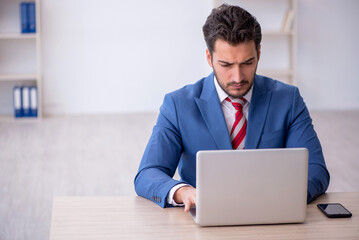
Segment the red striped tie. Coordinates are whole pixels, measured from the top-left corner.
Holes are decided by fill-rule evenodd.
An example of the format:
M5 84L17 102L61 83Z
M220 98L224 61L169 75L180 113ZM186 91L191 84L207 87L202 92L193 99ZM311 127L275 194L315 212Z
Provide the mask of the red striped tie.
M244 149L245 139L246 135L247 121L244 115L242 110L244 105L246 101L244 98L236 99L232 100L232 101L227 97L225 100L232 103L232 104L237 111L236 112L235 117L235 121L233 125L232 129L230 133L230 136L233 149Z

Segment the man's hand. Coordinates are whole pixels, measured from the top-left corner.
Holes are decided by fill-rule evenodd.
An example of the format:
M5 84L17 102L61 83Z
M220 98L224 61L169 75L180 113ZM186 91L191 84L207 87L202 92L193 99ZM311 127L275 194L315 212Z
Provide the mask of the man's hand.
M196 189L190 186L183 186L176 190L176 191L174 194L173 198L176 203L181 204L183 203L185 206L184 211L187 212L189 211L192 206L195 206L196 202Z

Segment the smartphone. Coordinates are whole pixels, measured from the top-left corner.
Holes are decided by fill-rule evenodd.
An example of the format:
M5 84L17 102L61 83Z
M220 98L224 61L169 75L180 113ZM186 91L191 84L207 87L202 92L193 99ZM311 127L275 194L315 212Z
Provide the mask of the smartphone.
M339 203L330 203L328 204L317 204L317 206L327 217L332 218L350 218L352 215L346 208Z

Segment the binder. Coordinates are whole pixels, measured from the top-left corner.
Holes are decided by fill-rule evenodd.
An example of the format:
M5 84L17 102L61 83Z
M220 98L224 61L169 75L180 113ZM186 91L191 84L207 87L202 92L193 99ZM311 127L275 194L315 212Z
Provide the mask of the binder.
M35 33L36 31L36 17L35 6L35 2L29 2L28 4L27 2L28 18L28 32L31 33Z
M21 33L27 33L29 32L28 25L28 4L25 2L21 2L20 5L20 17L21 29Z
M38 113L38 100L37 96L38 96L37 92L37 88L36 86L32 86L31 88L30 86L30 116L33 117L37 117Z
M13 98L14 116L15 118L19 118L22 117L22 106L21 91L21 87L15 86L13 89Z
M30 88L28 87L23 87L21 88L22 102L22 116L25 117L29 117L30 115Z

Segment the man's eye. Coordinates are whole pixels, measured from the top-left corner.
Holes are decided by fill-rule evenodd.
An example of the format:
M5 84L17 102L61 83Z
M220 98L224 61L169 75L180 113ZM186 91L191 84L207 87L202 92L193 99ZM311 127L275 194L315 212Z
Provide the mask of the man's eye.
M226 64L224 65L220 65L223 67L230 67L231 65Z
M249 62L245 63L245 65L252 65L254 63L252 62Z

